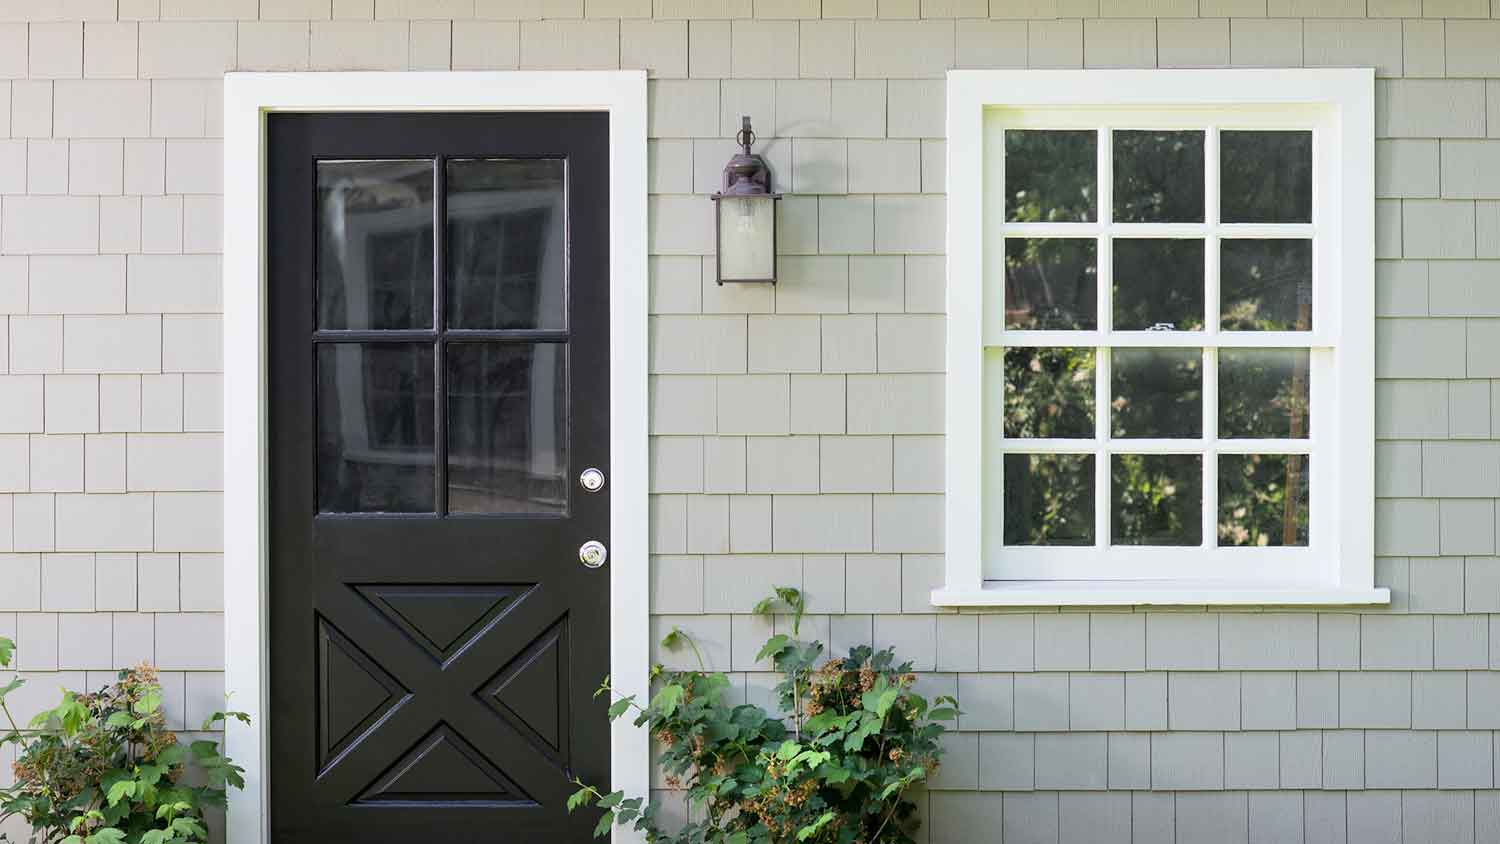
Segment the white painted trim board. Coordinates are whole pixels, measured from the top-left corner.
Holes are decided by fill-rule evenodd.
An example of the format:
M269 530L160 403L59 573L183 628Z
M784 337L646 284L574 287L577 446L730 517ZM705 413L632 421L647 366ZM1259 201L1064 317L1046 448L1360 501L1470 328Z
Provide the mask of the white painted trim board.
M609 645L613 683L622 693L647 694L649 658L647 396L647 96L645 71L565 71L557 72L440 72L232 73L224 77L224 351L225 485L224 502L226 685L232 707L251 713L251 725L230 724L226 734L227 753L246 769L246 790L230 793L228 844L270 843L268 771L267 530L265 191L265 117L268 112L600 110L610 113L610 258L611 544L609 564L612 608ZM624 719L612 725L612 787L645 796L649 789L647 735ZM635 834L616 829L615 841L637 841Z

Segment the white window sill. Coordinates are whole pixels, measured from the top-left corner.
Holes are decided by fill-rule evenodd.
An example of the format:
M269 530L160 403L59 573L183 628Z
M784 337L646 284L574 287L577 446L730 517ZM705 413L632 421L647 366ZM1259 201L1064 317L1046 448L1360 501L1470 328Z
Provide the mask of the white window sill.
M1279 586L1198 581L997 581L985 581L984 588L977 590L953 590L938 588L931 592L932 605L949 607L972 607L1194 605L1387 605L1390 601L1390 590L1382 587L1367 588L1311 585Z

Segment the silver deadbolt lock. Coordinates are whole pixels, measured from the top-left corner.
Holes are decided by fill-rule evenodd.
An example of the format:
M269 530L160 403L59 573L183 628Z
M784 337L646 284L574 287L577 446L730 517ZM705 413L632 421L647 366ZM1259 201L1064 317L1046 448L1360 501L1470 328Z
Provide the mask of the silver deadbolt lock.
M606 546L597 540L589 540L579 547L579 558L584 565L590 568L599 568L606 562L608 553Z
M605 481L604 473L599 469L590 467L584 470L580 475L579 479L582 486L587 492L596 492L603 488Z

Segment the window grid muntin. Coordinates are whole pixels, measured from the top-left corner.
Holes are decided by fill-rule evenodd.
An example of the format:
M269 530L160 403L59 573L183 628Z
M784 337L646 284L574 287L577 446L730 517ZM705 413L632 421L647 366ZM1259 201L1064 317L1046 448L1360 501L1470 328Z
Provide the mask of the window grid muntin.
M1323 223L1322 132L1317 123L1243 126L1219 113L1212 119L1183 123L1146 120L1144 125L1116 119L1097 120L1095 222L1017 223L999 215L999 284L984 287L997 293L1002 318L993 332L986 318L982 350L1000 352L993 358L985 353L985 366L1000 366L999 386L1004 387L1004 349L1009 346L1094 348L1095 439L1012 438L1004 436L1003 419L992 423L999 452L994 465L1001 466L1007 453L1066 453L1094 455L1094 546L1009 545L1004 542L1004 505L989 509L1001 546L1009 550L1044 551L1044 556L1075 555L1083 551L1106 557L1127 551L1226 551L1248 556L1247 552L1296 554L1312 552L1325 532L1326 472L1303 467L1308 474L1309 545L1259 548L1218 544L1218 464L1220 454L1312 455L1325 414L1311 412L1319 394L1329 388L1318 375L1334 348L1319 332L1330 320L1316 318L1325 301L1319 226ZM1197 129L1204 132L1204 221L1200 223L1118 223L1114 222L1113 139L1115 130ZM1202 330L1116 332L1113 327L1113 241L1118 238L1157 238L1201 238L1204 244L1204 324ZM1005 326L1004 242L1011 237L1058 237L1096 240L1096 329L1091 331L1010 329ZM1312 219L1306 223L1221 223L1221 131L1248 129L1311 132ZM1310 331L1225 331L1221 329L1221 241L1235 239L1305 239L1312 243L1311 281L1314 324ZM1131 546L1112 543L1111 467L1114 454L1201 454L1201 543L1197 546ZM1112 346L1200 348L1202 427L1200 438L1134 439L1111 437ZM1218 348L1304 348L1310 352L1307 376L1309 426L1303 439L1218 439ZM1020 129L1048 131L1080 128L1079 124L1023 121L1001 123L998 171L1002 202L1008 195L1004 132ZM1004 479L994 479L1002 494Z

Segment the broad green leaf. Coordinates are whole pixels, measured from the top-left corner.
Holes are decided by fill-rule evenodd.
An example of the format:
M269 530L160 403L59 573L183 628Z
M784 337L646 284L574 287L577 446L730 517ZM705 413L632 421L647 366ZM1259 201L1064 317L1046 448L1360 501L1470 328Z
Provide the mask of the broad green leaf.
M125 834L122 830L110 827L98 829L86 839L87 844L121 844L125 838Z
M164 768L154 765L142 765L139 769L137 776L140 782L148 786L156 784L164 773Z
M614 816L612 812L605 812L601 817L594 830L593 834L595 838L603 838L609 834L613 825L614 820Z
M567 802L567 808L568 812L572 812L581 806L588 805L593 792L586 788L581 788L568 797Z
M115 711L106 719L105 724L106 728L116 729L129 727L133 723L134 719L129 712L123 711Z
M138 715L148 715L155 712L160 708L162 700L162 695L159 689L153 689L134 702L132 706L133 711Z
M657 710L664 716L670 716L675 712L685 693L684 687L678 684L673 683L665 686L656 694L651 703L651 708Z
M15 644L13 640L5 637L0 637L0 667L9 667L12 660L15 648Z
M157 829L152 829L144 833L140 840L140 844L162 844L166 841L169 834L167 830Z
M612 721L617 719L630 709L633 704L636 696L632 695L621 699L613 703L608 710L608 718Z
M780 745L775 754L776 759L780 761L789 761L795 757L801 750L801 746L795 741L791 740L787 740Z
M789 640L788 636L784 634L778 634L769 638L754 658L754 661L758 662L766 658L780 653L786 646Z
M132 797L136 794L137 784L134 780L128 780L117 781L109 787L106 798L108 805L113 806L120 802L124 797Z
M958 711L952 707L939 707L931 710L927 716L930 720L939 721L943 721L952 720L957 717Z
M596 805L600 808L607 809L612 809L619 805L624 797L623 791L616 791L607 795L598 801Z
M809 838L814 835L824 826L836 817L836 812L830 810L822 814L813 824L803 827L798 831L797 836L798 841L805 841Z

